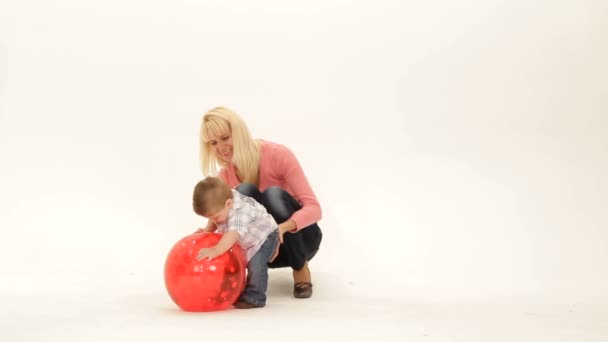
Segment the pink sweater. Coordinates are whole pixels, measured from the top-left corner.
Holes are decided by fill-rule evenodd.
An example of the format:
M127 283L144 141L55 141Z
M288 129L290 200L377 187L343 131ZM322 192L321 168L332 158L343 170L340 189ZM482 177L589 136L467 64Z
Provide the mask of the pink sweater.
M267 188L273 186L278 186L285 190L295 198L303 207L294 213L291 218L296 224L297 230L301 229L320 220L322 216L321 208L296 157L287 147L276 143L260 140L262 143L259 176L259 188L261 192ZM237 187L241 183L236 174L234 165L232 164L221 169L218 175L228 184L233 188Z

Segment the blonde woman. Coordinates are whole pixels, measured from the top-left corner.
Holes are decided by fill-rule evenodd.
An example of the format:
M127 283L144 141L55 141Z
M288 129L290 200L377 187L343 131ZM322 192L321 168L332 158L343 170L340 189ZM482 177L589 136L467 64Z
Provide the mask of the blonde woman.
M200 135L202 170L205 176L216 174L230 186L242 194L253 198L264 206L279 224L279 246L271 258L269 268L289 267L293 268L294 288L294 297L299 298L309 298L312 294L312 282L308 262L318 251L322 238L322 233L317 224L322 215L321 208L297 159L290 149L280 144L258 139L253 139L246 125L239 115L229 109L222 107L216 107L204 114L201 126ZM215 230L214 223L210 220L204 230L209 231Z

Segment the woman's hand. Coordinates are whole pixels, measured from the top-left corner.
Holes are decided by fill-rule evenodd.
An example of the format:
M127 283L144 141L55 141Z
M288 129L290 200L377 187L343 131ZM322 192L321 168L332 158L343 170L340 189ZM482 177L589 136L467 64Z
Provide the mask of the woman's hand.
M277 246L274 251L269 261L271 263L275 260L279 253L279 250L280 244L277 244Z
M294 230L297 228L296 223L292 220L288 220L278 225L278 234L279 242L282 244L284 242L283 238L283 234L290 231Z
M283 237L283 235L287 232L294 230L297 228L296 223L292 220L288 220L278 225L278 239L280 243L281 244L278 244L273 253L270 259L270 262L273 262L275 260L279 253L279 249L280 245L284 242Z

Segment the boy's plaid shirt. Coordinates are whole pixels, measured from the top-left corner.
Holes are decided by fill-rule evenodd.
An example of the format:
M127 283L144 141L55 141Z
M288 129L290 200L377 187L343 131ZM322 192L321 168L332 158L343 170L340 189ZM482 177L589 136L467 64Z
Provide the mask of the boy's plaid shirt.
M217 232L222 234L228 231L237 231L240 235L238 242L245 253L247 262L254 256L269 235L278 228L278 225L272 216L267 212L266 208L250 197L245 196L232 188L233 196L233 204L228 214L226 222L217 224Z

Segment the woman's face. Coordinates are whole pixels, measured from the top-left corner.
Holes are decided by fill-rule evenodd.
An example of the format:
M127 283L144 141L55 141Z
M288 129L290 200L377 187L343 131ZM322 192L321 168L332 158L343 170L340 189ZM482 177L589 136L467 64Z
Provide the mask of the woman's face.
M217 136L209 135L209 143L214 154L222 161L229 164L232 160L233 154L233 146L231 133L227 131Z

